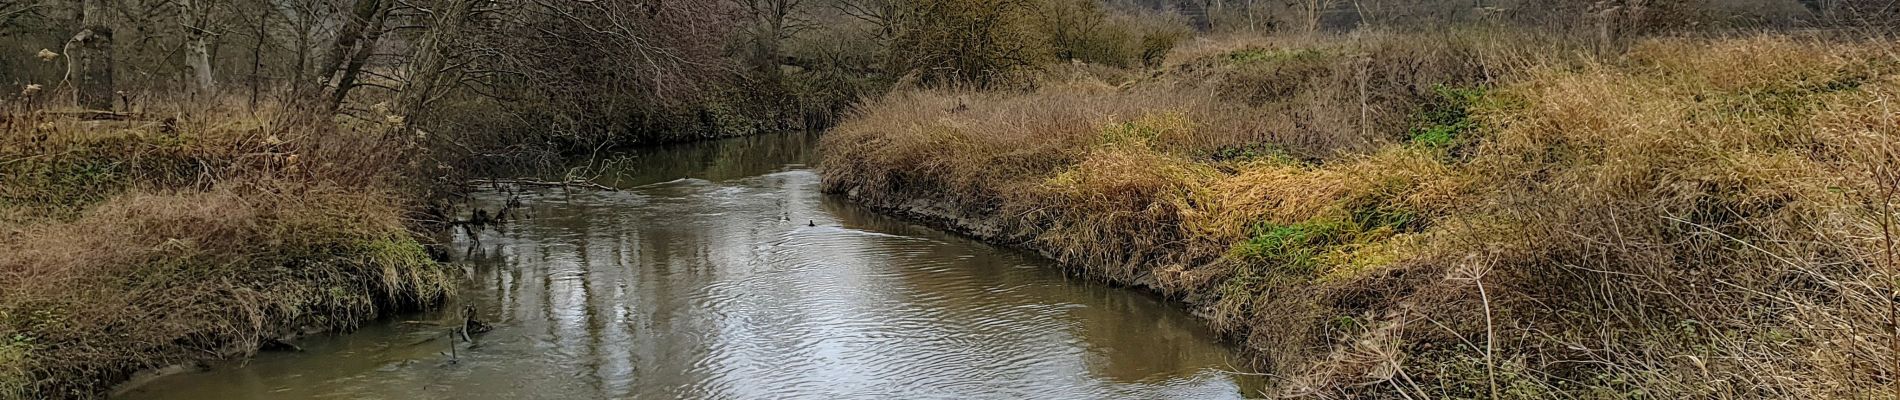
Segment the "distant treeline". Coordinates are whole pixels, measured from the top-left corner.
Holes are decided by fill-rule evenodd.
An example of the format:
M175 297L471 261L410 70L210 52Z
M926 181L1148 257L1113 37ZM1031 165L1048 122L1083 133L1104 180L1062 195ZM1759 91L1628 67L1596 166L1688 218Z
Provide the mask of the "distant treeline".
M620 144L680 140L828 126L855 103L898 87L954 85L981 88L1025 87L1043 66L1074 61L1117 66L1155 65L1178 41L1198 31L1339 32L1365 28L1432 29L1452 22L1521 24L1603 38L1673 29L1828 26L1886 24L1900 7L1887 0L1241 0L420 0L0 0L0 53L0 81L15 87L19 104L139 111L161 104L184 103L256 108L258 104L296 104L300 109L337 113L342 119L393 125L392 130L436 133L436 151L486 158L579 151Z

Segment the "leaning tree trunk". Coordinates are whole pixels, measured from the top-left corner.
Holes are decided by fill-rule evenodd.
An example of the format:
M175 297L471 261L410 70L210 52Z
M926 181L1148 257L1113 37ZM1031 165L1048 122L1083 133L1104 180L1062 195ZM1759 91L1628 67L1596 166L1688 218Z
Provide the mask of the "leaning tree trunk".
M316 72L317 80L310 85L304 82L297 82L298 89L313 86L317 89L322 89L338 80L337 75L352 55L358 53L358 47L367 32L377 31L381 29L379 25L387 6L383 0L355 0L348 18L335 38L335 42L325 55ZM298 90L306 93L315 91L311 90ZM374 24L379 26L369 26Z
M65 44L65 53L68 58L67 75L75 89L75 106L93 110L112 110L115 91L113 79L113 30L105 24L106 14L106 0L83 0L82 5L81 29Z
M382 28L388 16L388 9L382 12L375 14L368 24L361 40L357 41L355 52L347 57L347 65L341 68L334 82L334 88L329 92L330 97L328 105L328 109L332 112L339 110L348 97L349 92L357 85L356 81L369 58L373 55L381 35L386 30Z

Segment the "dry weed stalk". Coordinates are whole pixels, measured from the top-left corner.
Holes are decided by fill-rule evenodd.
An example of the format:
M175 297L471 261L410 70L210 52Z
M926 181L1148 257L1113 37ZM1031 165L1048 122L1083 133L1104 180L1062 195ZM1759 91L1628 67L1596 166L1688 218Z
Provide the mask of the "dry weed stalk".
M1887 378L1895 398L1900 398L1900 262L1896 262L1893 202L1900 193L1900 153L1895 150L1893 140L1880 140L1876 138L1860 145L1868 152L1869 179L1877 189L1879 200L1875 208L1880 229L1888 288L1887 312L1891 369ZM1881 107L1884 126L1896 126L1888 99L1883 95L1876 100Z

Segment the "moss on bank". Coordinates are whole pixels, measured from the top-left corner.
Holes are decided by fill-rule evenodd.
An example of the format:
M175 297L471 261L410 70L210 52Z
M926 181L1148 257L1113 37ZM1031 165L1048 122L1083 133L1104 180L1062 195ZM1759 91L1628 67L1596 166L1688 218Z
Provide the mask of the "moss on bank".
M1003 242L1030 247L1110 280L1148 286L1185 301L1261 356L1281 394L1387 398L1704 397L1857 398L1878 394L1898 372L1888 360L1893 351L1881 340L1895 268L1882 261L1883 188L1900 135L1883 103L1900 91L1900 69L1883 43L1770 37L1646 40L1614 58L1524 57L1528 54L1564 54L1538 44L1453 34L1449 37L1368 35L1302 45L1352 57L1289 57L1312 51L1234 46L1143 82L1113 87L1076 81L1018 94L921 92L898 94L872 105L823 140L825 188L877 207L927 215ZM1358 70L1361 83L1338 83L1339 70ZM1300 68L1258 66L1301 62Z
M0 141L0 398L96 398L138 370L251 352L260 342L305 330L348 329L385 313L436 305L450 295L450 270L430 260L403 221L411 197L394 189L389 155L354 138L354 134L231 115L213 115L198 123L84 121L44 114L8 114L5 141ZM380 169L372 173L350 172L359 168Z

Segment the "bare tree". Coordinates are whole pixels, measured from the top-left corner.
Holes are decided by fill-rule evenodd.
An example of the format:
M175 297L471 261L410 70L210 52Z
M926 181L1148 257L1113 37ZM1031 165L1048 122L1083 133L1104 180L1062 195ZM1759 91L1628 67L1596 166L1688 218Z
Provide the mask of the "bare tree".
M384 26L390 17L391 9L384 9L371 17L360 37L344 59L345 63L339 69L333 64L327 64L320 77L334 77L334 81L327 81L329 90L328 109L332 111L338 110L348 98L350 92L360 84L359 79L371 57L373 56L382 37L390 29ZM342 51L347 49L339 48L335 51Z
M781 42L788 39L813 26L811 22L801 17L800 13L804 7L804 0L736 0L740 9L744 12L750 22L749 33L751 44L750 64L764 79L774 82L778 80L782 55L780 49Z

